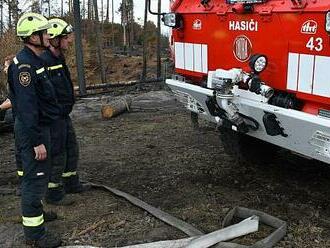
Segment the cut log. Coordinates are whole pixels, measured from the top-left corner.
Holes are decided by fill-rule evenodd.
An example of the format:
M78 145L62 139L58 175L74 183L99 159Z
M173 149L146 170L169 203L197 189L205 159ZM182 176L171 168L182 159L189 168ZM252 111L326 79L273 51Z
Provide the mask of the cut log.
M118 115L122 113L130 110L131 100L131 98L130 97L127 97L108 103L102 105L101 110L102 118L105 119L109 119Z

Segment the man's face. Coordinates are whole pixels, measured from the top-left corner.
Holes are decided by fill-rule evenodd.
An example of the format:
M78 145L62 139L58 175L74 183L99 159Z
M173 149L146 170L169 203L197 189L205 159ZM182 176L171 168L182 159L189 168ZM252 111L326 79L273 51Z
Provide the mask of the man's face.
M73 41L73 33L66 35L62 37L61 36L60 44L60 48L63 50L67 50L70 46Z
M49 47L50 45L50 41L49 43L50 37L50 35L46 32L48 31L44 31L42 34L43 43L45 47Z
M50 39L50 43L54 48L58 48L60 43L60 38L58 37L54 37L56 38Z
M30 38L31 43L37 45L42 45L42 42L43 40L43 46L48 47L50 46L50 42L49 41L50 37L46 30L42 31L42 33L41 37L37 34L33 34ZM42 41L40 40L42 39Z

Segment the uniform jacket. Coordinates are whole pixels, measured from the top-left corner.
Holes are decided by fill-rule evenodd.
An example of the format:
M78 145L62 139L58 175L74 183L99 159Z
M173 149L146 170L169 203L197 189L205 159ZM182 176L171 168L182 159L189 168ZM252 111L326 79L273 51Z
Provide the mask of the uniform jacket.
M41 56L41 57L45 62L47 66L49 75L55 89L59 105L63 116L66 116L70 114L72 110L75 101L73 84L71 78L69 70L66 63L65 59L62 55L58 57L53 54L50 50L46 50Z
M49 125L52 121L58 119L61 113L58 104L56 93L52 83L50 81L47 69L42 59L35 54L31 49L25 46L16 56L8 71L8 80L10 93L9 97L12 103L13 107L14 116L22 122L26 132L30 139L34 147L41 144L41 127L45 125Z

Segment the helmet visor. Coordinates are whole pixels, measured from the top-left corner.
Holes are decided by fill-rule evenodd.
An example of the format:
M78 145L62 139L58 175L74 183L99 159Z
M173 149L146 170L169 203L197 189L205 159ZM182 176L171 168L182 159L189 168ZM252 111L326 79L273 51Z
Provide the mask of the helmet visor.
M70 25L67 25L64 29L62 33L62 35L66 35L70 34L74 32L74 27L73 29L72 25L68 24Z

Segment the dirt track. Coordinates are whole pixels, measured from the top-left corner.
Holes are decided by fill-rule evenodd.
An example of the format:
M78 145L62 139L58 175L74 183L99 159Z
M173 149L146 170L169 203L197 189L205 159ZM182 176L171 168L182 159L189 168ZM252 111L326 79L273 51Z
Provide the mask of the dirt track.
M117 188L133 195L167 212L192 224L206 233L219 229L223 218L230 209L236 206L241 206L260 210L287 221L289 226L288 236L276 247L313 248L321 248L330 247L330 168L303 159L280 157L271 164L260 166L238 167L233 164L231 159L224 154L218 135L213 127L203 123L198 131L192 129L190 123L190 115L181 108L168 92L164 91L147 92L149 89L133 88L128 93L134 97L131 112L106 121L100 120L100 100L98 96L78 101L73 115L81 149L80 166L80 174L83 179ZM79 195L71 195L76 201L75 205L68 207L54 207L46 205L46 209L56 210L61 218L57 221L47 224L51 230L55 230L61 234L66 245L90 245L108 247L113 247L169 239L185 238L186 235L152 217L148 214L107 192L93 190ZM0 247L22 247L22 234L19 222L19 198L10 194L0 197ZM14 188L17 181L16 177L12 134L0 134L0 187ZM249 244L259 235L252 235L241 240L242 243ZM127 89L117 89L111 95L127 94Z

